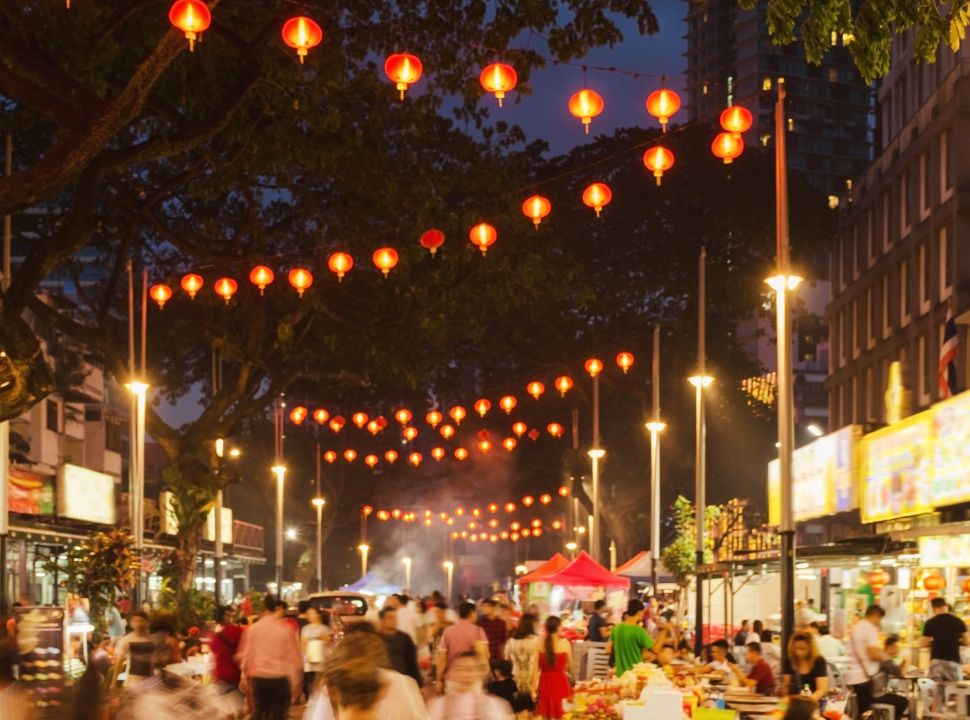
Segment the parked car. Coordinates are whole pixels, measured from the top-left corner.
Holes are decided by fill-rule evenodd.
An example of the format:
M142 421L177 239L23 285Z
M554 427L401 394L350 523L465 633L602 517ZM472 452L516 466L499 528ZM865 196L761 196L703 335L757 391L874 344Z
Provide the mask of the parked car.
M328 591L309 595L307 599L311 605L319 610L325 619L329 619L329 624L336 630L340 630L342 626L369 620L372 609L371 601L368 596L360 593L336 591Z

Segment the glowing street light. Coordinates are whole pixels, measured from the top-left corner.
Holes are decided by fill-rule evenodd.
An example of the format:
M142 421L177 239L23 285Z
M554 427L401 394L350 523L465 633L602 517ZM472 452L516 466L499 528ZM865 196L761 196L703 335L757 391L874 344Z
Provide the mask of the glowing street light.
M368 562L368 556L370 547L367 543L362 543L357 547L361 554L362 577L367 574Z
M322 534L323 513L326 502L325 498L319 495L311 499L311 503L314 507L316 511L316 545L315 552L317 585L317 591L321 593L323 589Z
M276 528L277 532L276 553L276 572L277 594L280 599L282 589L284 556L283 551L284 539L283 516L284 490L286 467L280 464L272 466L271 471L276 476Z
M294 541L298 539L299 535L298 530L295 528L291 527L286 529L285 534L286 539L290 541Z
M449 601L452 596L453 575L454 569L454 562L447 560L443 563L443 567L446 573L446 597Z

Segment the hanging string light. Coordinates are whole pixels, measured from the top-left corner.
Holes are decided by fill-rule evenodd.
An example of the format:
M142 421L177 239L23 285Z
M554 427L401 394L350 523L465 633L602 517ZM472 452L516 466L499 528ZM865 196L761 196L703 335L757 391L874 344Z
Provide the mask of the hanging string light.
M385 62L384 68L387 76L396 86L400 93L400 99L404 101L405 93L409 86L415 83L421 78L423 71L423 66L420 60L415 55L407 53L397 53L389 56Z
M598 218L603 208L612 201L612 193L610 189L606 184L600 182L596 182L589 185L584 191L582 196L582 200L585 205L594 209Z
M503 100L508 92L514 89L517 83L517 73L513 67L504 63L494 63L485 67L480 76L480 83L486 91L493 93L497 100L500 109L503 105Z
M583 89L571 96L568 105L570 113L581 120L585 128L585 133L589 135L589 128L592 118L598 116L603 112L605 105L603 98L593 90L587 89Z
M286 21L282 29L282 37L285 44L292 48L296 49L300 63L303 64L309 49L315 47L323 41L323 32L319 24L310 18L303 16L297 16Z

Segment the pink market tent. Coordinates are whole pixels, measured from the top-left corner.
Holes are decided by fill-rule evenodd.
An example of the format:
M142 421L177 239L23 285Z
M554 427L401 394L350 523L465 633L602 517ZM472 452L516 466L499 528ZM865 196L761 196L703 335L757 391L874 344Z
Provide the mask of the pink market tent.
M628 591L631 584L630 578L612 573L594 560L584 550L579 556L560 571L542 578L542 582L555 586L561 587L565 590L568 597L580 598L594 591L602 590L607 593L614 591Z
M531 572L517 579L517 583L522 586L528 585L535 582L544 582L546 576L556 573L569 565L569 560L560 553L557 552L554 556Z
M650 551L640 551L628 561L616 569L615 573L630 578L640 580L649 580L652 576L652 569L651 565L652 559ZM670 574L661 561L658 565L657 571L659 580L665 581L670 580Z

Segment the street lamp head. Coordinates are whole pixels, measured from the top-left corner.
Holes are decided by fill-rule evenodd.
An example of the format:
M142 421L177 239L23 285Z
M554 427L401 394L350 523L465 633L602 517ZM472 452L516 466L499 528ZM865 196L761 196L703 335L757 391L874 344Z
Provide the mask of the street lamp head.
M363 543L358 546L358 550L364 553L368 551L369 551L370 547L367 543Z
M657 433L662 432L666 427L666 423L659 421L652 421L647 423L646 424L646 428L652 433Z
M806 429L809 434L817 438L823 436L824 432L818 425L814 424L809 424Z
M776 293L782 290L787 286L788 291L796 289L803 279L799 276L795 275L775 275L764 280Z
M606 455L605 450L599 448L595 448L588 451L588 455L593 459L597 460L601 459Z
M229 449L229 456L234 459L236 459L240 457L242 453L241 449L237 447Z
M274 465L270 470L276 475L278 480L282 481L285 475L287 468L282 465Z
M688 378L689 383L696 388L708 388L714 381L714 377L707 375L693 375Z
M323 497L314 497L311 501L312 505L315 507L321 508L325 505L326 501Z
M453 570L455 564L451 561L445 561L443 564L443 568L447 570Z
M292 527L287 529L285 534L287 540L295 541L298 537L298 530Z
M149 385L142 381L137 381L133 380L124 386L133 394L139 396L144 395L149 387Z
M566 549L570 551L575 551L578 547L577 543L571 541L566 544Z

